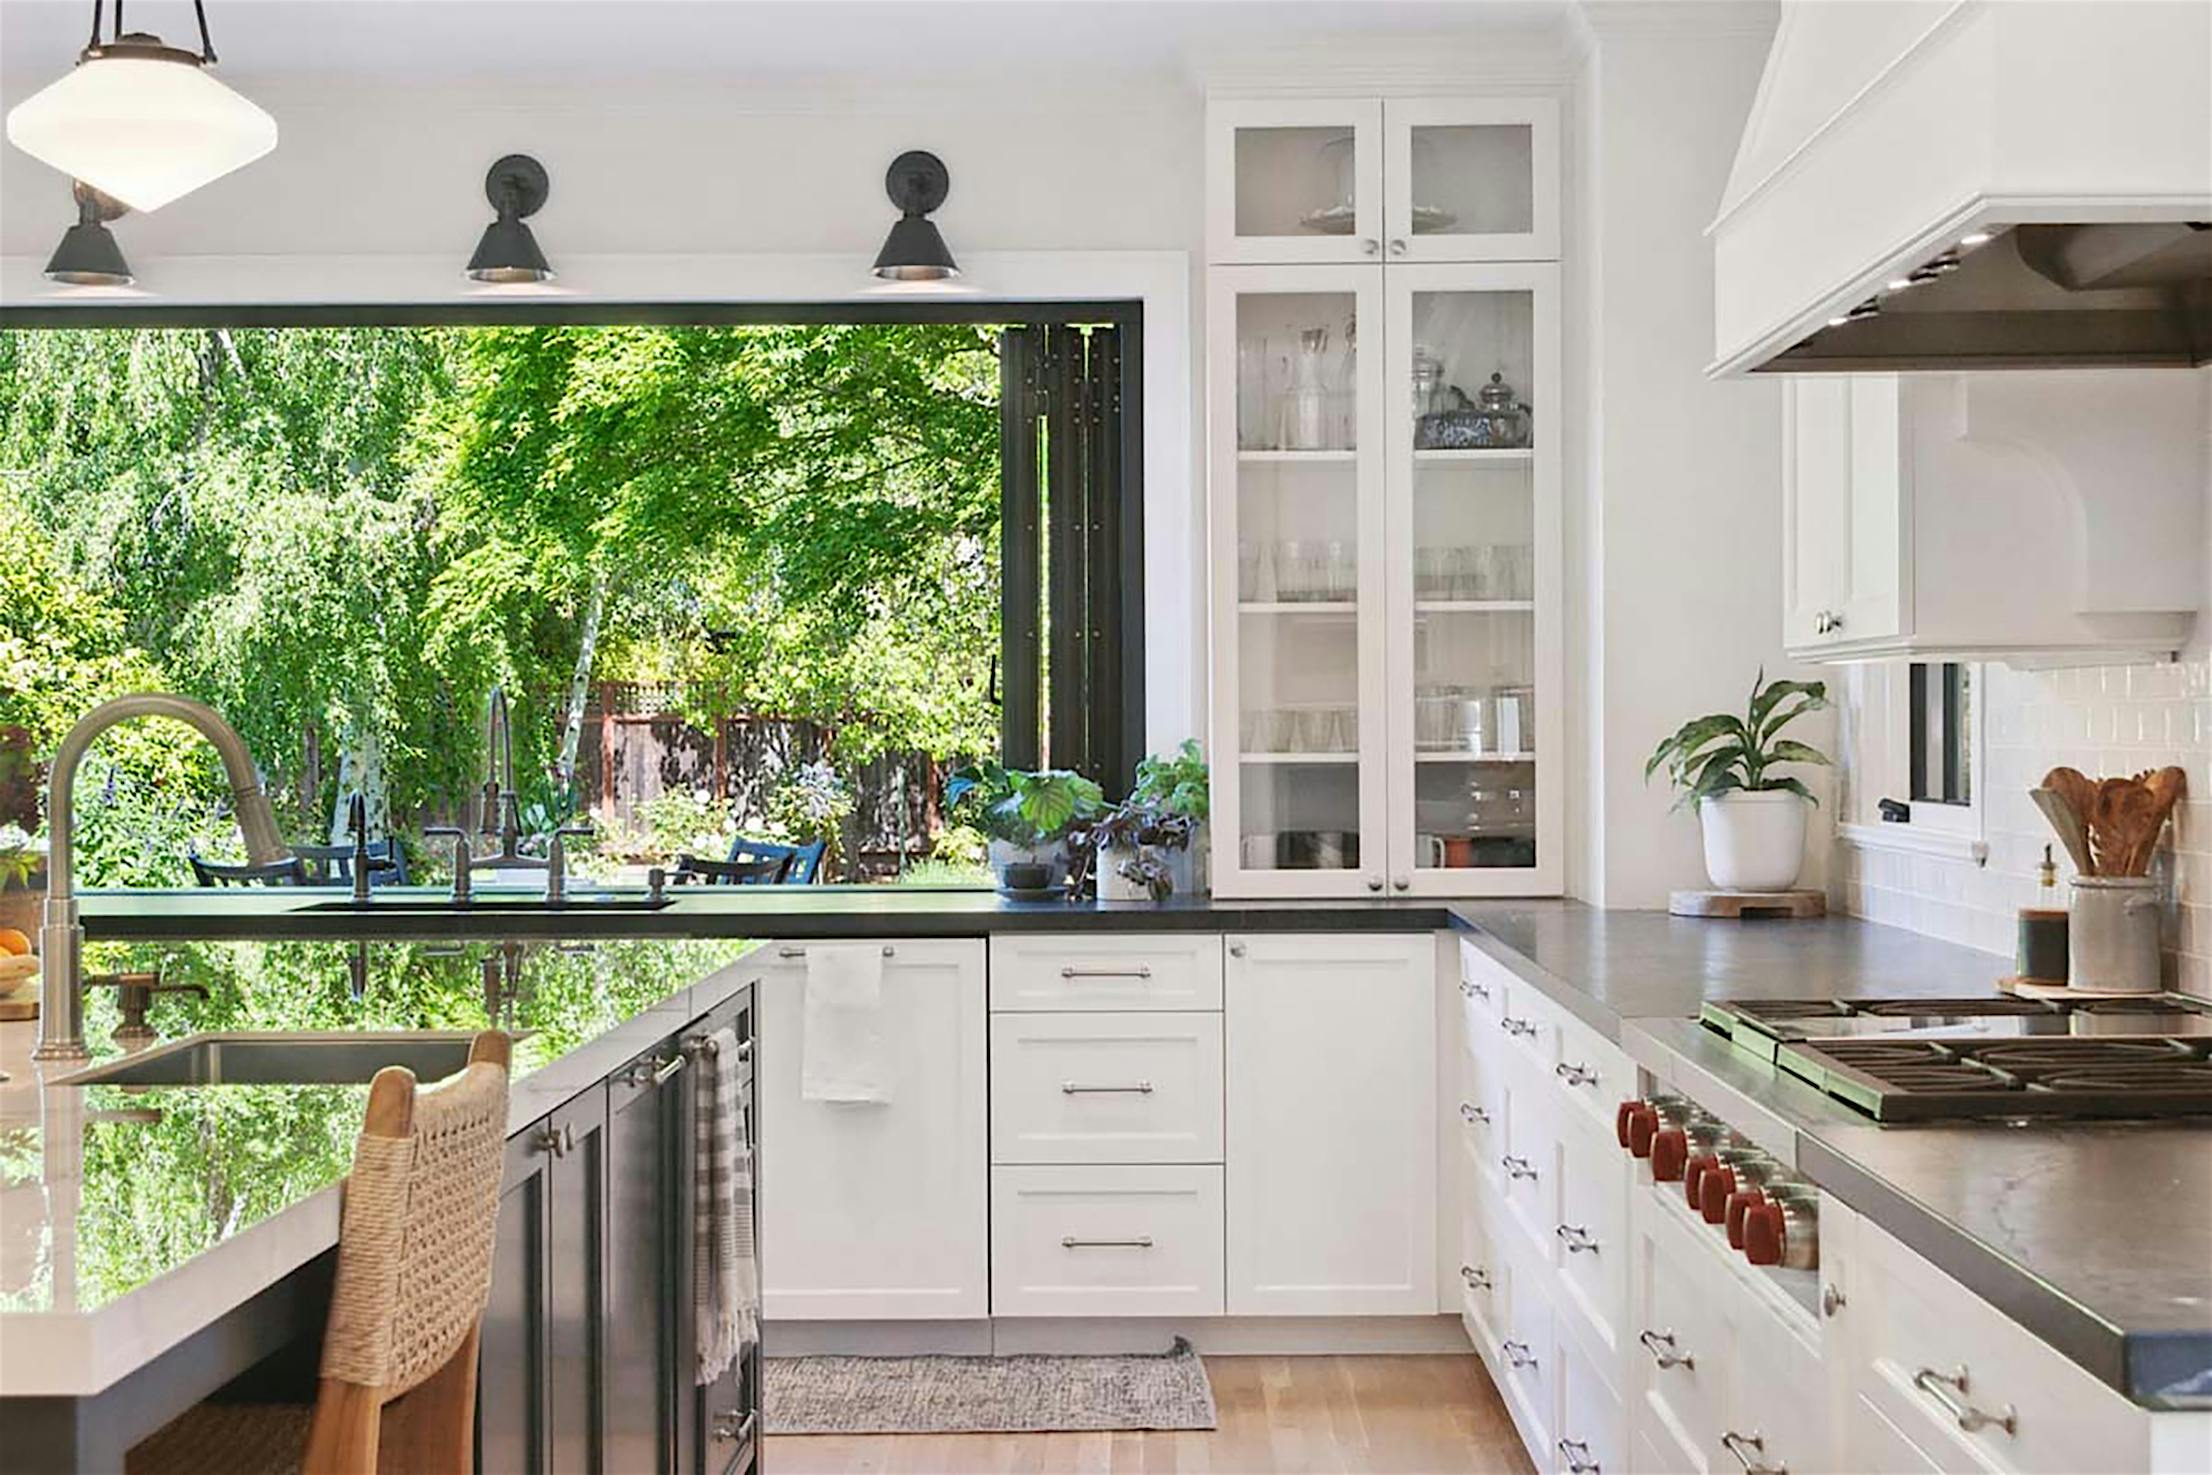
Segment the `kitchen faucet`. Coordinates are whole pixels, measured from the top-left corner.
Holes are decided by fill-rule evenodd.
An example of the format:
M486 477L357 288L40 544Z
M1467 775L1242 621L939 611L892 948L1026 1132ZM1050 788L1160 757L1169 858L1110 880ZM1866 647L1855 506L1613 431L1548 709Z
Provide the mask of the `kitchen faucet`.
M225 768L249 861L260 865L280 859L291 853L279 837L270 803L244 739L211 708L190 699L165 693L136 693L113 698L84 715L64 736L50 765L48 798L49 886L42 927L43 980L39 1039L33 1058L42 1061L81 1061L89 1056L83 1039L84 981L82 970L83 931L73 887L73 786L79 764L93 740L112 726L140 716L162 716L183 722L201 733L216 750Z

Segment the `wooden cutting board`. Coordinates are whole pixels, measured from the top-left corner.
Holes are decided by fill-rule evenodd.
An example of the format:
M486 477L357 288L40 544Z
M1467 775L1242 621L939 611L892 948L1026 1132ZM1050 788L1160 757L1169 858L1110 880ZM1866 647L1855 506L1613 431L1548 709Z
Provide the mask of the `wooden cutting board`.
M1778 892L1678 891L1670 895L1669 912L1677 916L1740 920L1746 918L1814 919L1826 916L1826 894L1818 890L1800 889Z

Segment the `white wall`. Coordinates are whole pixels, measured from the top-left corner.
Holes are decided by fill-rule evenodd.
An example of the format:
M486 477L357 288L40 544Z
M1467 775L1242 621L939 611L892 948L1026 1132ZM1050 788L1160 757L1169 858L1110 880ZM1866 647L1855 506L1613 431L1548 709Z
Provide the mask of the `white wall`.
M1569 738L1583 769L1571 777L1572 893L1608 907L1664 907L1669 890L1706 886L1694 816L1667 813L1672 799L1663 782L1644 783L1641 767L1656 742L1692 715L1741 708L1758 670L1789 675L1781 650L1780 399L1773 383L1705 379L1712 346L1712 258L1704 231L1718 202L1765 57L1773 11L1725 5L1662 30L1631 5L1594 13L1592 48L1579 86L1577 259L1571 264L1576 373L1588 398L1580 447L1581 494L1571 509L1570 542L1581 549L1581 588L1574 590L1578 720ZM1824 840L1809 846L1806 885L1824 885ZM1833 728L1824 718L1806 724L1805 740L1825 743Z

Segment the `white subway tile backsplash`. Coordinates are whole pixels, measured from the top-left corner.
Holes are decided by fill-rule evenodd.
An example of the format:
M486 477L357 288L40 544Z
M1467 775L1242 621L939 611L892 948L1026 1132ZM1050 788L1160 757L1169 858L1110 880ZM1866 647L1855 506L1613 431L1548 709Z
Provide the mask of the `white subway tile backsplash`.
M2038 898L2036 868L2053 836L2026 792L2052 767L2068 764L2096 777L2178 764L2187 772L2189 798L2177 809L2156 874L2170 878L2168 985L2212 998L2212 655L2200 654L2179 662L2036 672L1990 664L1983 669L1984 809L1988 858L1985 866L1928 855L1846 847L1839 898L1849 913L2001 954L2012 951L2015 911ZM1848 792L1870 791L1880 777L1845 773ZM2054 844L2063 883L2072 869Z

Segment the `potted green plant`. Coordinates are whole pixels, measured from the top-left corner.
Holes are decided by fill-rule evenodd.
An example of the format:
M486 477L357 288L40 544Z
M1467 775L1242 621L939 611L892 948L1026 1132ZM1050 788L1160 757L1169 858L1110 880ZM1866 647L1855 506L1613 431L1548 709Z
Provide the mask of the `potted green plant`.
M1675 808L1694 805L1701 821L1706 869L1714 887L1726 891L1780 891L1793 886L1802 865L1807 809L1819 801L1797 777L1774 771L1783 764L1829 765L1829 757L1807 744L1779 736L1796 719L1827 706L1824 682L1767 681L1760 671L1743 715L1715 714L1692 719L1660 743L1646 763L1645 778L1664 768L1678 795Z
M956 770L947 782L947 805L989 838L988 857L1004 891L1038 890L1065 884L1068 867L1065 839L1076 825L1097 815L1103 806L1103 793L1098 783L1070 770L1011 770L991 759Z
M1193 896L1210 892L1210 863L1208 825L1210 810L1210 772L1196 739L1186 739L1171 754L1147 756L1138 763L1129 799L1154 806L1165 815L1180 817L1188 823L1189 831L1186 843L1167 852L1165 859L1176 889Z
M1098 898L1103 901L1164 901L1175 889L1175 879L1169 857L1189 850L1195 827L1189 818L1135 794L1078 829L1071 843L1088 849L1094 860Z

